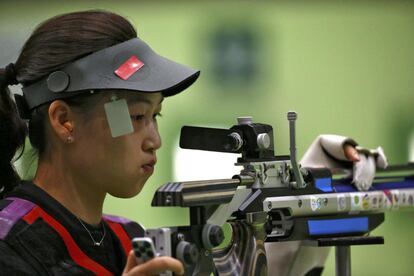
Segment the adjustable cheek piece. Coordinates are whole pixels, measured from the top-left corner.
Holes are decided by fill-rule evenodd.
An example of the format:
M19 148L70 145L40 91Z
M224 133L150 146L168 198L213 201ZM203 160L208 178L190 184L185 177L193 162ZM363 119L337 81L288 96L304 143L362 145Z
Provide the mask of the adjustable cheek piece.
M23 87L23 95L14 95L20 116L24 119L30 119L31 112L40 105L59 99L63 99L73 97L96 90L102 91L109 90L116 90L146 93L162 93L163 97L171 96L181 92L193 84L201 72L165 58L157 54L144 42L137 38L135 38L96 52L77 60L31 84ZM125 135L133 132L133 128L126 99L113 98L104 107L108 123L113 137Z

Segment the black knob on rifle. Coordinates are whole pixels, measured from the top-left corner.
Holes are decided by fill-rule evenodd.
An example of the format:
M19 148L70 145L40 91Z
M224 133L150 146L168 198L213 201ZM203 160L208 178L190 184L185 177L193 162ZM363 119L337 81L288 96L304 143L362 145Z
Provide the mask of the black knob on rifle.
M224 234L222 228L216 225L214 225L211 230L209 235L210 243L215 247L219 245L223 242L224 238Z
M221 244L224 239L224 233L221 227L217 225L210 224L206 224L203 228L202 233L202 238L203 246L207 249L211 249Z
M196 263L199 257L199 251L196 246L195 244L192 244L186 241L180 241L177 246L177 250L176 254L178 259L182 261L185 265L192 265Z
M226 136L224 147L227 151L232 152L237 152L243 145L243 140L240 134L236 132L233 132Z

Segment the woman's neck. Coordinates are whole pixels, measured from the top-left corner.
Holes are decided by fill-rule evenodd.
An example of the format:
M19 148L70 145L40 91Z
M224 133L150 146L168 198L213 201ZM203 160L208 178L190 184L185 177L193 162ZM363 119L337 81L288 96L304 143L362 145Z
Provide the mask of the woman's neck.
M106 193L96 189L97 185L90 185L93 183L83 183L82 179L77 179L77 172L71 170L71 168L65 168L58 160L52 161L39 160L38 166L35 177L33 181L36 185L40 187L59 202L72 213L79 218L88 223L94 225L99 224L101 220L103 205Z

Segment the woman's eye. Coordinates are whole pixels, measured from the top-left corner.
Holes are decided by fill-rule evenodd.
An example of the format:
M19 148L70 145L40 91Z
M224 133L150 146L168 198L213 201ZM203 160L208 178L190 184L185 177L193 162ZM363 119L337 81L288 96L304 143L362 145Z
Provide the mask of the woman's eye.
M146 117L143 115L133 115L132 114L131 119L137 121L144 119Z
M145 115L141 114L143 115L131 115L131 119L134 121L139 121L145 119ZM158 120L156 119L162 116L161 113L155 113L152 117L153 120Z
M162 117L162 115L159 111L158 113L156 113L153 115L153 119L157 120L155 119Z

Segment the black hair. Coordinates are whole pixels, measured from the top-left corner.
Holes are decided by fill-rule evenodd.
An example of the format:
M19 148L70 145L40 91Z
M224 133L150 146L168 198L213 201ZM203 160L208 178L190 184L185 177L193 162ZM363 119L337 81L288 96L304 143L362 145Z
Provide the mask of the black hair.
M20 118L17 112L16 106L10 95L9 89L7 88L9 80L5 69L0 69L0 190L1 188L0 195L9 191L17 184L19 178L12 164L12 161L16 153L16 151L24 145L27 130L26 125Z
M0 199L2 193L9 191L19 183L20 179L12 165L13 158L16 154L17 150L23 146L27 132L33 148L37 151L39 158L45 153L47 145L47 132L46 134L48 104L43 105L32 111L28 126L20 119L7 86L15 82L15 80L25 86L29 85L55 71L60 69L69 63L94 52L137 37L136 31L130 22L122 16L107 11L95 10L69 13L53 17L42 23L35 29L24 45L18 58L13 67L14 76L10 76L10 70L0 69L0 190ZM82 109L88 108L94 96L78 96L74 98L65 99L66 104ZM9 79L15 79L14 82Z

